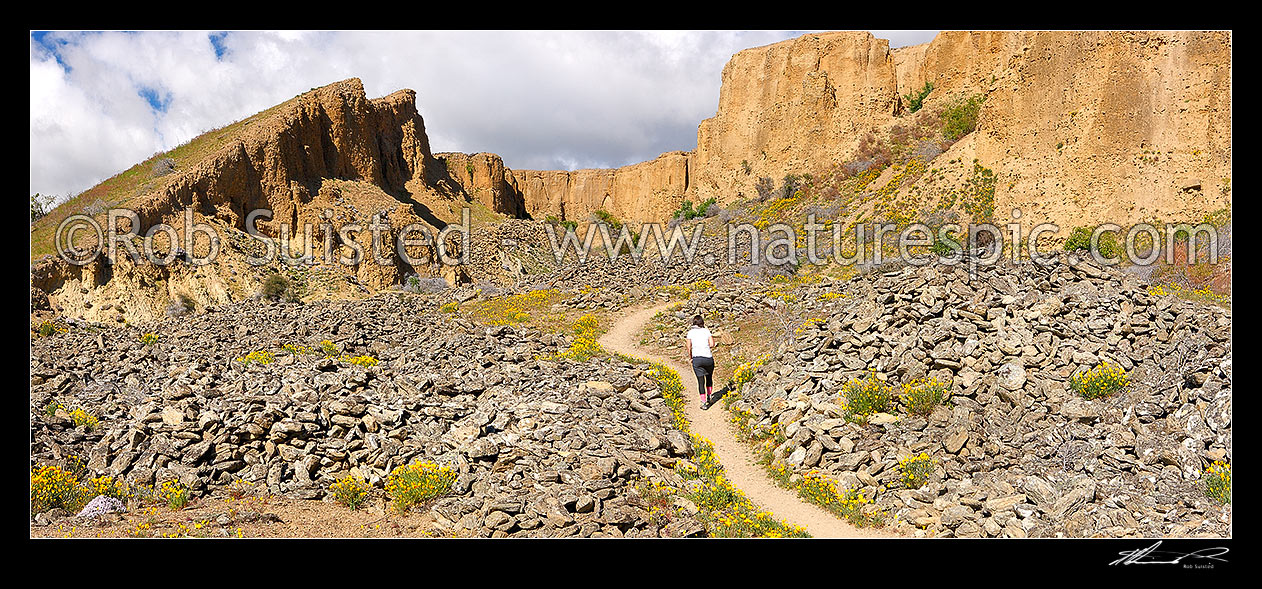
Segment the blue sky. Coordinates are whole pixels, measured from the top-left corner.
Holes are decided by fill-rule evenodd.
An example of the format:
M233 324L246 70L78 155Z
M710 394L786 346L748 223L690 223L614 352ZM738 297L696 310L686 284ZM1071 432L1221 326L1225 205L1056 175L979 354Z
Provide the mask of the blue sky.
M371 98L403 88L415 89L433 151L492 151L503 156L508 166L520 169L564 169L616 166L650 159L665 151L694 149L697 125L717 108L720 73L729 56L740 50L796 37L809 31L663 31L641 32L537 31L275 32L32 32L30 36L31 94L31 193L73 195L154 154L170 149L207 130L244 118L311 88L349 77L361 77ZM936 31L872 31L895 47L931 41Z

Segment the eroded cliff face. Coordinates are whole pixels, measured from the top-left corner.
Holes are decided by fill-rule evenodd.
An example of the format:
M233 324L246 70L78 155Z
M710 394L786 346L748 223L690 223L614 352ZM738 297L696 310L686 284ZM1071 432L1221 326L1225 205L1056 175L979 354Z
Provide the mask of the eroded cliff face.
M925 105L938 107L962 95L986 97L968 152L998 176L994 199L997 221L1008 220L1013 208L1063 226L1062 235L1075 225L1111 221L1124 224L1155 218L1192 218L1230 205L1230 34L1225 32L1071 32L944 31L930 43L890 50L887 42L863 31L816 34L739 52L724 67L717 114L699 124L696 150L666 153L652 161L611 169L564 171L510 170L496 154L442 154L442 177L495 212L516 217L553 217L584 222L599 208L630 222L664 221L685 198L726 203L754 195L758 178L767 176L777 183L787 174L817 173L855 158L861 138L870 131L880 136L907 119L902 97L931 82L935 86ZM934 162L933 167L973 168L970 162Z
M492 211L519 219L527 215L527 209L510 170L506 168L500 156L492 153L467 154L455 152L445 152L434 155L435 159L445 168L446 176L442 181L450 181L466 193L468 199L477 201Z
M713 197L722 203L755 194L753 188L759 176L769 176L777 180L789 173L811 172L825 162L843 161L855 151L859 134L881 124L896 114L900 106L894 63L886 40L877 39L867 32L840 32L810 35L736 53L724 68L717 115L700 123L693 168L692 190L699 200Z
M1033 33L1018 33L1002 31L942 31L930 43L894 49L891 53L894 57L899 95L904 96L923 87L926 81L933 83L935 96L969 91L976 92L988 89L993 78L1002 74L1020 54L1024 35L1055 35L1060 33L1051 32Z
M984 66L968 79L986 94L977 132L977 158L993 168L1000 179L995 195L997 219L1005 221L1014 206L1065 226L1111 221L1117 223L1198 218L1208 212L1230 206L1231 128L1230 33L1221 32L1067 32L1063 33L1012 33L994 52L1006 66L988 80ZM927 62L926 74L949 80L942 70Z
M625 221L637 222L660 221L677 209L689 189L689 151L664 153L653 160L616 168L567 171L513 170L505 166L499 155L487 153L438 153L435 158L446 165L448 179L467 195L497 213L516 218L544 219L549 217L586 223L596 210L604 210Z
M189 207L228 226L244 229L245 214L256 208L270 208L275 214L272 223L260 222L260 229L273 234L277 223L294 223L299 208L308 203L326 178L364 181L378 186L404 203L432 192L426 174L434 175L437 163L431 155L423 120L416 109L414 90L401 90L383 98L368 100L360 79L349 79L310 91L286 103L245 129L238 138L192 169L182 171L162 189L145 197L137 208L143 228L173 217Z
M1229 32L984 32L946 31L927 44L890 50L886 42L861 32L810 35L737 53L725 68L717 115L701 123L691 167L690 197L726 202L753 195L753 185L761 175L778 181L786 174L812 173L850 160L862 135L871 128L878 135L904 120L901 96L920 89L927 80L935 86L925 105L941 105L956 97L980 93L985 99L969 152L999 177L994 197L997 222L1009 220L1013 207L1062 226L1062 236L1076 225L1109 221L1124 224L1156 219L1190 219L1230 205L1230 81L1231 41Z
M51 308L61 314L99 321L147 320L160 316L178 293L187 295L199 305L219 304L254 296L266 272L244 263L252 241L242 233L250 210L270 209L273 217L255 219L260 232L270 237L281 237L284 228L290 251L300 256L306 246L305 225L315 227L312 247L318 256L323 247L319 226L324 222L339 227L353 222L365 227L375 213L388 225L383 243L391 243L399 227L420 223L433 234L454 217L447 203L461 196L440 182L446 171L431 155L423 121L416 109L414 91L402 90L380 99L368 99L359 79L350 79L313 90L248 119L232 137L194 165L163 178L151 192L117 204L137 212L141 236L156 223L172 224L183 243L186 210L192 210L194 223L209 225L220 236L220 256L215 264L196 268L180 262L165 266L119 258L112 264L101 258L86 267L75 266L57 258L37 260L31 267L32 286L44 292ZM415 268L387 251L388 263L328 264L329 281L357 288L383 288L399 283L407 272L442 274L441 267ZM360 231L351 239L369 256L373 255L370 231ZM203 236L191 250L198 255L207 255L210 244ZM349 254L349 243L335 237L334 255ZM433 253L420 246L409 251L418 258Z
M602 209L623 220L638 222L663 220L679 207L688 189L689 177L689 154L685 152L668 152L653 160L613 169L589 169L569 171L512 170L513 181L522 196L527 213L533 218L542 219L550 215L560 219L584 222L598 209Z

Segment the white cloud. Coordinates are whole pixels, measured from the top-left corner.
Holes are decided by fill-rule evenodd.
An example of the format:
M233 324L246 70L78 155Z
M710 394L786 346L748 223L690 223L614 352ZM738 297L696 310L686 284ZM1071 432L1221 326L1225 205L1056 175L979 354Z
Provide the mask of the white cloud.
M75 194L159 151L169 149L205 131L251 115L309 89L350 77L361 77L371 98L403 88L415 89L434 151L489 151L502 155L510 168L531 169L615 166L651 159L663 151L694 149L697 125L716 111L721 70L733 52L802 35L788 31L723 32L465 31L408 32L231 32L221 39L225 52L220 59L206 32L52 33L31 41L31 193ZM884 32L894 45L930 41L933 32ZM147 89L166 107L156 112L140 93Z

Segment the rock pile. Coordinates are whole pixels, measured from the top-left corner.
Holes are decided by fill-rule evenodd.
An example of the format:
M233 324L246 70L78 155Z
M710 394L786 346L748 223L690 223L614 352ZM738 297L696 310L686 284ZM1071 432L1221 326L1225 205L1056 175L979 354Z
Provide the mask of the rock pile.
M1231 311L1169 296L1152 297L1134 277L1088 263L1063 262L1047 268L1028 263L985 268L971 281L962 268L943 266L910 267L850 283L851 296L823 306L822 321L808 323L764 365L733 407L751 413L754 429L784 435L771 452L799 475L816 470L851 488L860 488L903 522L942 536L997 537L1227 535L1230 510L1206 498L1201 479L1207 465L1231 457ZM950 405L937 407L928 417L878 415L864 426L845 421L840 405L841 386L874 370L894 388L918 378L934 377L951 385ZM1111 397L1088 401L1069 390L1071 375L1104 362L1120 366L1130 374L1131 385ZM917 489L901 488L898 459L924 451L937 462L928 483Z
M358 302L299 305L242 304L152 326L160 342L146 347L137 328L94 331L81 325L63 335L35 339L32 360L32 460L50 464L73 454L84 458L90 471L149 485L177 479L198 496L241 479L294 498L322 498L336 479L354 472L379 488L393 468L423 459L450 466L458 474L451 494L429 506L439 526L455 533L488 536L650 536L695 533L702 527L695 521L676 521L663 530L652 522L634 486L641 480L683 485L672 465L692 452L687 436L673 428L671 410L640 366L618 362L547 361L568 344L567 338L505 326L486 328L438 314L424 297L388 296ZM346 356L373 355L380 364L365 368L338 357L280 351L285 344L314 347L327 338ZM75 426L60 412L51 416L43 410L53 401L85 409L101 420L94 432ZM273 353L274 362L246 364L236 359L258 349Z

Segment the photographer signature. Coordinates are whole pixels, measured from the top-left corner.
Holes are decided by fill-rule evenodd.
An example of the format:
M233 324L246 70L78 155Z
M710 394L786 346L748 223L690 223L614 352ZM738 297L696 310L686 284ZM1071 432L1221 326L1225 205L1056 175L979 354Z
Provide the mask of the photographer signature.
M1230 551L1225 547L1211 547L1187 553L1181 553L1170 551L1158 551L1157 548L1163 543L1159 541L1145 549L1123 551L1119 552L1120 558L1110 563L1111 566L1118 565L1145 564L1179 564L1185 559L1196 559L1223 562L1227 562L1226 559L1218 558Z

